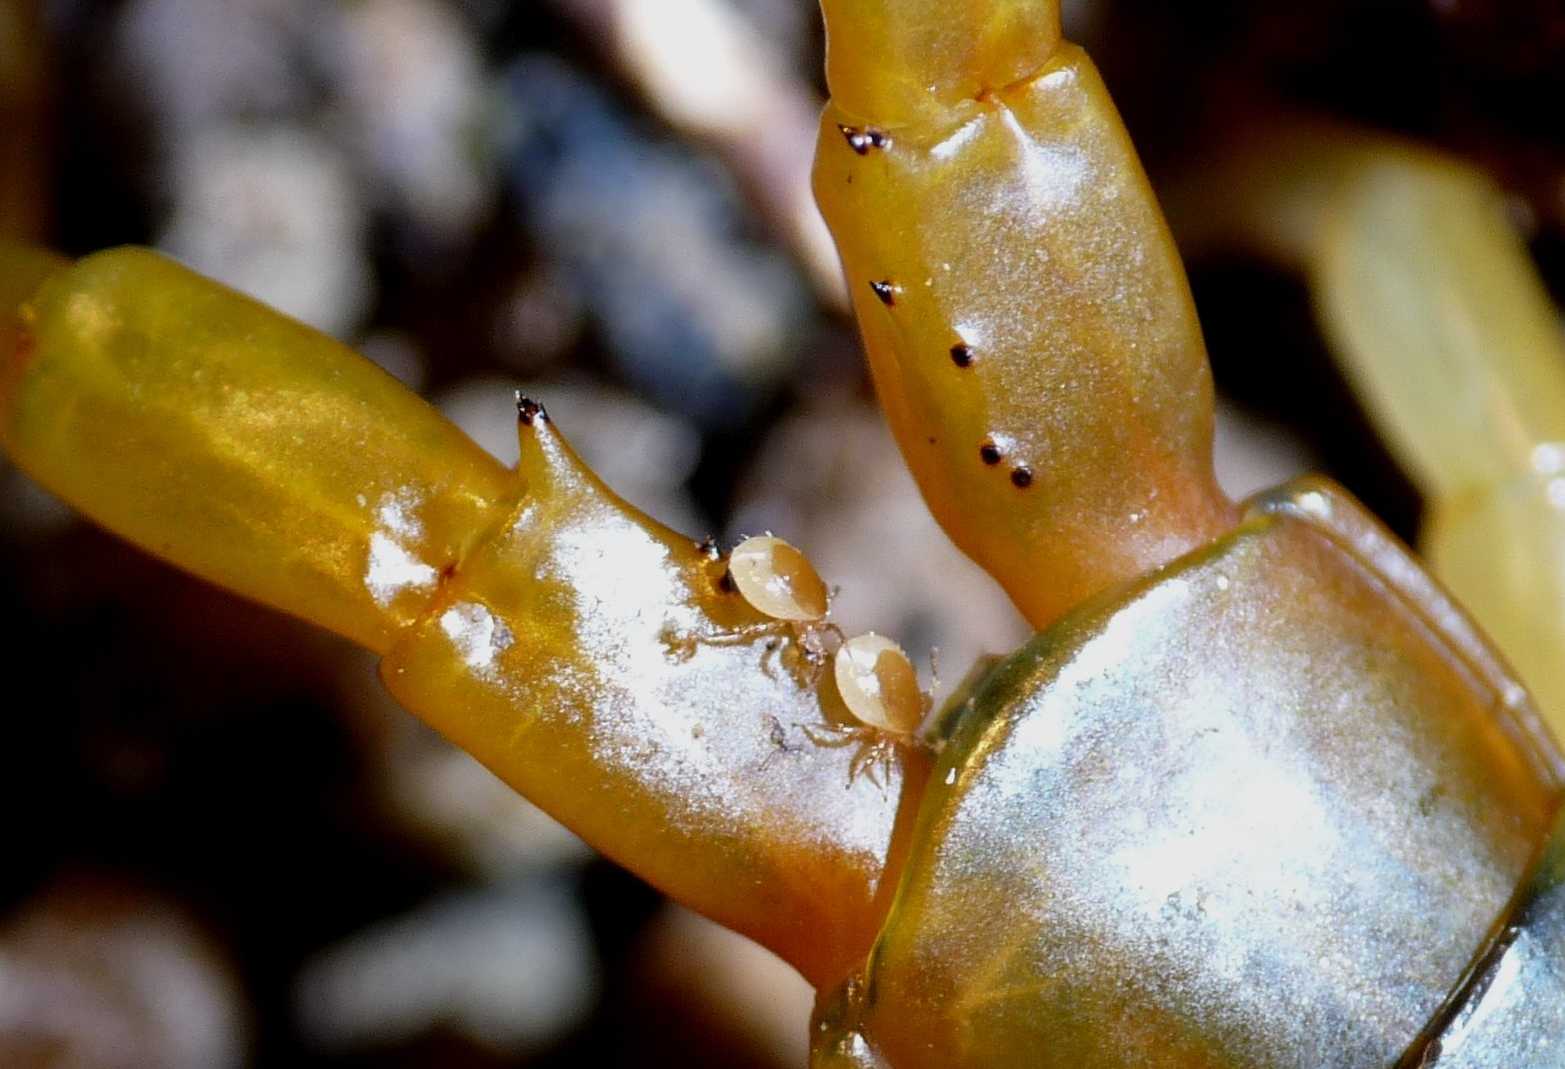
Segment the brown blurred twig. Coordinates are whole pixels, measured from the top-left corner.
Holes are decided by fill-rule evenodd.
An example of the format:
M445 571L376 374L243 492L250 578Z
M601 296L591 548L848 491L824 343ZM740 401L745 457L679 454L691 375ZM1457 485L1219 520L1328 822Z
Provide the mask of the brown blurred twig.
M37 0L0 0L0 146L0 235L34 238L41 236L46 220L45 182L50 154L44 119L46 52Z

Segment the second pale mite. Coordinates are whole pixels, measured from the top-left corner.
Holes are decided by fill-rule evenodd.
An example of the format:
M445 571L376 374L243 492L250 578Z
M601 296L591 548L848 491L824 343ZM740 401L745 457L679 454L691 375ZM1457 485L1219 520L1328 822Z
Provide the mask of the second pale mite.
M833 660L833 679L846 710L865 728L903 744L911 742L931 702L919 685L916 668L897 642L872 632L845 639L828 620L830 596L826 585L806 556L789 542L768 534L744 539L730 552L726 574L745 601L760 613L790 627L808 659L824 659L821 630L835 635L839 641Z

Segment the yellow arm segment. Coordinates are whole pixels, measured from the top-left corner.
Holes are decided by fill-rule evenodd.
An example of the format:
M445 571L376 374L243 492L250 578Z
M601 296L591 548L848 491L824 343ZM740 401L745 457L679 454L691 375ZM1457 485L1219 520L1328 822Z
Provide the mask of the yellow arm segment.
M521 470L508 472L393 378L338 344L145 250L113 250L71 265L45 254L0 247L0 437L17 464L102 524L205 578L323 625L383 655L386 683L406 704L603 851L682 901L774 948L817 984L835 980L862 956L884 910L895 838L918 801L924 759L902 749L883 784L850 774L855 748L818 745L814 728L834 715L815 680L752 634L761 617L721 583L724 563L615 498L575 457L540 410L523 409Z
M0 135L3 139L4 155L0 157L0 237L36 238L42 230L47 213L46 179L52 154L44 119L46 100L46 37L41 28L42 17L39 0L0 0Z
M859 119L888 127L939 119L953 106L1032 77L1045 63L1061 42L1059 4L1054 0L975 0L953 4L952 0L904 0L895 4L860 0L825 0L822 5L828 34L827 75L835 107Z
M0 361L0 397L12 395L27 358L24 347L33 345L30 337L24 340L17 312L49 276L67 268L70 261L45 251L18 245L0 239L0 353L17 354L19 358Z
M835 101L824 117L815 175L816 194L838 241L883 408L931 510L957 544L996 577L1037 627L1097 591L1152 570L1220 534L1237 520L1211 475L1212 389L1204 347L1182 267L1141 167L1100 77L1083 51L1057 42L1057 11L1048 3L956 4L950 30L983 46L944 44L934 3L874 4L827 0ZM949 87L922 97L916 114L881 103L864 85L896 84L902 78ZM890 33L894 44L848 34ZM1004 78L978 77L978 69L1005 71Z
M1350 380L1392 449L1426 497L1429 516L1419 541L1434 570L1491 634L1533 691L1556 733L1565 736L1565 331L1493 182L1470 165L1387 138L1353 134L1337 127L1289 126L1253 141L1205 182L1225 190L1224 236L1257 246L1308 273L1322 327Z
M427 405L373 365L331 340L145 250L126 249L97 254L49 278L18 314L25 334L19 360L10 363L0 439L20 467L104 526L220 585L310 619L379 653L389 648L393 636L427 609L441 573L455 564L513 490L505 470Z

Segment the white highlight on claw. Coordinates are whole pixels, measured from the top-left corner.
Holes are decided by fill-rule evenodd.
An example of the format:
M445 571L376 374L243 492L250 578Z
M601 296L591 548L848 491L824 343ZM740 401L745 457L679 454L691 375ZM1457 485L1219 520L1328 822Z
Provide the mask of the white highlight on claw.
M1296 500L1297 507L1308 517L1323 521L1329 520L1332 515L1332 507L1330 499L1322 492L1315 490L1309 490L1299 495Z
M1556 510L1565 511L1565 476L1558 476L1549 481L1546 491L1546 495L1550 505Z
M496 617L483 605L470 602L458 602L445 611L438 620L441 629L454 645L465 663L474 672L482 674L492 670L498 656L514 644L514 636L504 622Z
M365 585L375 603L384 609L406 590L433 588L438 578L438 570L419 558L407 545L423 535L422 525L417 516L418 499L415 493L403 491L384 495L376 506L375 516L379 529L370 535L365 577Z
M376 604L386 608L405 590L434 586L438 576L435 569L419 560L394 539L377 531L370 539L365 585Z
M977 320L964 320L955 322L954 327L956 336L965 344L976 349L984 348L988 341L987 333L982 322ZM944 266L949 270L949 265Z
M376 514L377 522L393 535L403 539L416 539L422 535L422 526L413 511L417 502L408 495L387 494L378 505Z
M1032 204L1046 215L1040 222L1046 222L1048 214L1075 209L1081 205L1083 191L1093 172L1086 154L1079 148L1038 140L1010 110L1003 111L1003 122L1021 151L1020 172L1030 191Z
M1053 71L1039 79L1039 87L1051 90L1059 90L1075 79L1075 72L1069 68L1061 68Z
M983 119L976 119L961 126L950 136L930 149L930 154L934 159L944 161L955 157L983 128Z
M1534 446L1531 453L1531 463L1535 474L1546 477L1565 474L1565 443L1547 442Z

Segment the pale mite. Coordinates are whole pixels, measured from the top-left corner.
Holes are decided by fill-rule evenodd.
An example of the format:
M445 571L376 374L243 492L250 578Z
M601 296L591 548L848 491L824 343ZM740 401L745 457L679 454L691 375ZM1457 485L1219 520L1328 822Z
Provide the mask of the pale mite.
M834 678L840 695L849 713L864 727L850 731L854 735L866 728L888 740L908 741L921 723L929 705L911 660L896 642L871 631L842 642L834 657ZM805 651L811 658L824 656L815 625L824 623L829 609L829 594L824 582L803 553L786 541L768 534L745 539L729 554L728 571L736 588L748 604L768 617L801 628ZM873 746L865 752L866 761L886 756Z
M766 535L745 539L731 553L728 567L734 583L746 602L762 613L775 619L803 623L820 621L827 615L829 598L825 583L801 551L780 538Z
M850 713L863 724L896 737L909 737L919 727L928 706L912 662L896 642L870 631L844 642L835 655L834 674L839 692Z

